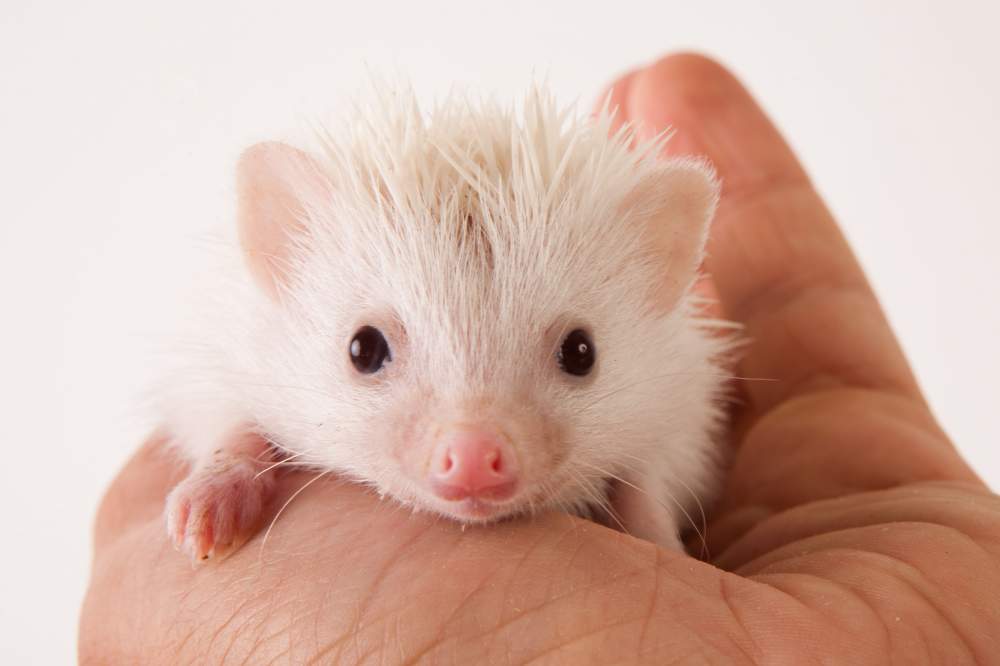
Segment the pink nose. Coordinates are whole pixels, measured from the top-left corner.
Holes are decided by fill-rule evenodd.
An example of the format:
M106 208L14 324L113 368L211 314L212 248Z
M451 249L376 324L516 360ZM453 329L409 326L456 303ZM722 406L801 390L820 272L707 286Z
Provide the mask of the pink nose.
M447 500L460 500L472 497L499 500L511 496L517 483L516 464L511 447L494 435L479 430L462 430L446 436L438 446L432 459L430 474L431 488L438 497Z

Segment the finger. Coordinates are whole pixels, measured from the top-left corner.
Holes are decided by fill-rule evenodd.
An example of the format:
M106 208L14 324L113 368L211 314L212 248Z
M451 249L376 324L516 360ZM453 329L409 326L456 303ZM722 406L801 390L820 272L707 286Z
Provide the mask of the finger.
M667 149L673 154L706 155L717 168L723 190L706 262L726 314L745 325L745 335L751 342L738 374L778 381L748 383L745 387L754 417L799 394L839 384L895 391L919 399L919 390L900 349L859 266L842 235L786 143L740 83L718 64L698 56L682 55L666 58L630 78L626 104L631 120L641 122L646 133L658 132L669 126L677 130Z
M735 534L771 511L856 491L880 489L921 480L946 479L974 481L976 477L955 452L930 413L874 295L837 226L778 132L736 79L715 62L687 55L666 58L631 78L627 104L631 120L641 122L650 133L671 125L677 132L667 149L672 153L707 156L718 170L723 190L706 262L725 315L744 325L745 346L737 375L750 381L739 381L741 407L734 416L733 435L739 446L715 517L739 519L729 531Z

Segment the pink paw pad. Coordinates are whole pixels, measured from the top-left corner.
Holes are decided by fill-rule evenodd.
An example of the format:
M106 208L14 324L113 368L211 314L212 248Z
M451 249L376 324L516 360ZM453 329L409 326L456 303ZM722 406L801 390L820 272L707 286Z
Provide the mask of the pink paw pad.
M196 562L222 556L235 550L251 537L258 529L267 500L273 488L273 473L247 457L221 455L204 468L194 471L176 487L167 498L166 511L167 533L176 548L186 553Z

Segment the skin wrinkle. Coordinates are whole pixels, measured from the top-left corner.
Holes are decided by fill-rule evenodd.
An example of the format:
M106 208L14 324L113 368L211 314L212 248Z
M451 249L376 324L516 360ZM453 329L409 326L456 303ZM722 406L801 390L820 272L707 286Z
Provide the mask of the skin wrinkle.
M850 636L848 643L857 651L859 642L865 642L853 627L844 627L845 622L843 616L834 616L803 599L801 589L796 590L795 582L804 580L821 585L824 590L831 589L858 603L872 613L873 618L878 619L878 614L868 601L854 590L842 583L831 579L808 573L790 572L777 572L770 574L753 575L749 580L781 593L799 605L811 611L815 618L810 618L806 630L814 631L821 626L826 633L831 631L830 623L822 620L835 620L836 631L842 635L846 634ZM881 641L867 641L870 645L868 652L874 651L883 656L888 654L889 633L887 627L879 621L873 625L880 628ZM859 624L854 605L852 606L850 619L854 625ZM782 653L791 653L794 645L779 646ZM824 603L824 607L835 607L835 602ZM847 659L847 663L855 663L858 659ZM817 661L826 661L816 656Z
M404 632L401 626L399 618L394 624L394 635L395 641L389 645L394 644L397 648L400 662L404 662L406 659L406 652L404 648L404 640L403 642Z
M181 643L176 649L176 654L180 656L184 647L195 635L195 629L193 628L186 631L182 638ZM188 661L187 664L192 664L192 661Z
M694 649L691 652L675 656L667 662L665 662L666 666L673 666L679 664L687 666L693 663L697 663L701 664L708 663L704 650L700 649ZM695 662L692 660L696 657L700 657L699 661ZM732 662L714 662L717 663L734 663ZM628 663L626 662L615 662L618 663Z
M509 608L514 609L518 609L510 599L510 590L512 581L517 580L524 565L537 551L541 544L542 540L540 539L533 539L525 551L520 554L515 563L514 568L507 580L507 584L504 589L504 593L501 599L501 608L505 609ZM502 622L496 628L498 629L504 626ZM517 610L514 610L516 618Z
M507 630L510 626L521 621L527 621L530 615L537 614L550 608L561 606L574 597L584 595L596 588L603 587L634 577L637 572L631 571L606 579L599 583L577 587L570 591L554 597L549 597L542 603L530 608L520 609L520 614L507 619L493 627L491 631ZM474 636L478 639L482 636Z
M914 574L922 581L929 582L921 571L911 563L881 552L834 547L798 555L794 555L767 567L780 570L765 572L765 575L781 575L780 565L793 563L796 559L807 559L819 556L834 556L844 562L856 563L860 560L878 573L877 578L883 583L874 589L878 590L888 584L906 586L918 600L944 621L953 635L968 654L972 655L971 643L955 621L915 582L902 574L906 572ZM839 585L842 590L852 592L855 597L864 601L879 618L885 629L888 643L893 645L893 630L895 626L883 618L878 599L873 596L873 585L869 584L863 585L826 578L825 580ZM923 624L914 622L913 626L919 629ZM886 649L887 656L894 651ZM891 570L884 565L891 564ZM893 600L898 600L899 596L894 596ZM891 611L894 615L900 611Z
M640 659L639 663L647 663L647 659L655 659L653 663L657 666L662 666L676 664L684 664L688 666L693 663L701 664L708 663L724 664L726 666L731 666L737 663L731 659L724 661L708 661L708 657L706 652L703 648L696 646L691 648L688 652L672 655L667 662L662 661L663 657L654 652L644 654L640 652L633 657L626 656L609 663L612 664L625 664L632 666ZM605 662L601 662L601 666L605 666ZM697 657L699 661L692 661Z
M535 663L539 663L543 659L551 655L564 651L566 648L588 639L594 638L620 627L626 626L635 622L634 618L608 624L604 625L596 629L584 632L584 633L570 637L558 643L546 647L543 651L524 662L525 666Z
M357 603L353 612L349 635L342 636L342 640L338 641L337 650L338 660L341 658L349 643L353 646L355 657L359 662L363 657L372 653L375 648L367 649L363 647L364 639L378 627L384 627L393 620L397 620L404 609L393 607L373 618L363 618L364 612ZM365 605L369 605L378 601L378 595L370 594L365 597ZM315 663L320 663L318 656L314 658Z
M724 222L727 218L749 217L753 207L775 208L787 215L799 208L814 210L827 218L830 214L822 207L815 192L803 175L790 177L791 186L787 189L782 185L772 191L762 186L746 186L735 188L738 197L733 201L731 190L723 195L718 218L721 226L712 245L719 245L726 236L750 231L732 228ZM750 295L741 297L739 305L731 308L727 314L739 321L747 322L747 315L755 312L773 314L773 308L765 308L761 305L774 298L773 293L793 293L804 286L802 272L781 272L781 266L776 266L770 271L773 275L754 285L754 291ZM844 271L833 271L834 266L829 264L831 254L825 246L817 242L815 233L807 235L805 230L798 224L792 227L793 238L801 238L815 248L818 264L824 267L809 279L815 281L836 279ZM771 231L774 242L785 242L784 232L779 234L781 225L780 217L754 229L755 233ZM851 280L859 292L871 297L870 288L862 275L858 274ZM718 249L709 247L710 264L721 260ZM734 243L727 249L731 252L743 252L741 243ZM842 234L833 231L838 245L844 245ZM790 202L796 195L803 198L806 202ZM846 261L857 264L848 252ZM777 182L783 182L786 177L777 176ZM751 315L747 328L753 328ZM772 205L776 201L780 201L780 205ZM716 278L726 275L717 273ZM815 266L803 265L807 269ZM876 310L882 314L876 304Z
M774 347L775 343L767 333L776 329L783 333L779 338L783 343L796 342L804 357L812 361L820 360L822 353L829 353L829 348L816 349L817 340L807 341L802 338L800 331L816 334L815 321L817 304L823 304L823 312L839 304L837 298L858 299L863 312L870 313L874 321L883 322L883 314L877 306L870 304L870 294L860 285L850 283L832 284L815 277L801 276L792 282L778 281L769 290L757 292L751 299L760 301L746 307L759 313L746 316L743 335L755 340L758 353L762 352L761 346ZM817 367L811 364L803 364L803 376L799 378L775 377L766 374L765 368L747 367L747 360L741 362L739 372L744 376L772 378L780 381L763 383L749 383L741 385L745 393L750 393L757 409L764 411L779 405L783 399L793 395L810 375L829 368L850 367L850 363L861 363L854 359L842 359L837 366ZM887 376L879 381L869 380L875 387L887 386L914 397L912 378L908 373L903 377L893 379ZM857 315L858 309L856 303L843 306ZM764 301L774 301L763 311L759 311ZM766 391L774 394L761 399ZM804 312L808 320L799 319Z
M485 591L483 585L486 581L482 581L479 586L472 588L465 593L454 606L450 612L445 616L440 624L440 629L435 635L429 638L428 646L420 648L419 652L413 658L408 659L408 663L417 663L420 657L427 654L438 647L447 643L455 639L457 637L446 635L447 631L451 626L452 621L459 616L469 603L476 597L480 595Z
M782 462L788 453L809 453L797 447L784 451L782 446L775 450L776 443L793 444L787 434L796 434L799 422L813 433L811 444L821 452L830 451L826 441L843 441L844 427L852 427L842 420L819 422L809 415L828 407L839 412L851 412L862 396L870 403L869 411L878 407L880 414L892 414L884 406L907 406L905 399L895 399L882 393L860 394L853 389L839 389L835 391L804 394L788 400L779 408L763 416L745 436L731 467L731 486L719 506L721 512L736 504L755 503L776 510L842 493L848 489L872 490L892 487L908 481L931 479L948 479L974 481L976 477L960 459L944 455L952 448L930 446L938 441L936 432L927 433L927 429L916 430L924 435L909 441L927 441L929 446L911 452L904 465L895 464L858 466L850 456L844 458L842 450L837 456L810 460L808 464L833 464L851 474L828 475L819 482L805 486L789 484L772 474L755 473L752 487L745 482L747 465L756 458L768 456ZM872 431L870 416L863 412L852 422L859 431ZM899 427L887 423L883 429L894 428L895 435L884 446L891 450L893 441L903 441ZM769 477L776 490L770 497L764 493ZM852 441L850 449L865 450L867 455L869 448ZM851 485L830 486L833 481L846 481L850 479ZM866 484L859 486L858 479L863 479ZM804 419L797 419L796 414L802 414Z
M887 389L912 397L912 386L909 381L903 382L887 377L868 377L864 371L869 371L866 359L860 356L835 360L823 357L828 347L817 349L816 342L804 335L803 329L816 325L813 321L803 322L802 310L809 311L815 303L833 304L844 299L843 309L850 310L859 316L873 315L881 320L881 312L876 309L866 310L867 296L849 287L818 286L804 288L798 295L787 300L773 314L773 325L781 328L784 334L780 339L813 361L812 367L798 376L791 376L762 390L775 389L778 398L772 397L767 401L770 405L779 404L784 397L798 395L807 391L813 377L832 379L840 374L841 378L835 385L843 385ZM752 320L747 326L760 337L759 329ZM847 340L840 338L838 342Z
M630 572L629 574L616 577L612 579L577 588L566 594L556 598L548 599L545 604L532 609L524 609L521 614L503 622L492 629L493 633L499 633L501 629L505 629L519 620L527 620L530 616L548 608L548 607L561 604L574 596L585 595L592 590L598 587L604 588L611 586L622 578L634 576L634 573ZM478 643L485 636L489 636L489 631L482 634L477 634L471 637L464 637L466 641L470 640Z
M925 513L917 515L897 515L893 510L906 500L904 493L918 492L923 489L932 490L948 489L948 485L940 482L926 482L897 487L887 491L873 491L847 498L828 499L788 509L759 524L745 538L750 542L758 541L757 548L737 552L735 557L720 558L717 565L741 575L749 576L759 572L757 568L768 563L767 557L778 558L782 556L781 548L797 545L810 538L853 529L905 522L922 522L952 529L958 534L964 534L968 544L989 559L996 559L994 555L984 548L981 543L965 531L946 521L954 516L939 516L936 521ZM807 517L811 529L803 530L797 526ZM939 507L945 504L940 496L934 496ZM865 520L858 521L859 512ZM784 538L775 540L776 533ZM872 516L879 516L873 521L868 520ZM830 521L828 515L839 519ZM736 543L734 550L742 544Z
M257 605L261 602L262 598L259 594L245 596L243 602L229 612L228 616L222 624L208 636L205 651L211 650L215 644L223 635L230 626L239 619L239 623L227 632L230 640L223 654L223 659L227 656L242 636L246 635L250 632L249 627L254 618L255 612L245 613L241 611L252 604ZM229 608L229 604L219 602L223 595L218 597L206 598L204 605L212 604L217 607ZM230 591L234 585L239 584L239 578L229 582L226 588L226 592ZM251 654L259 639L258 637L250 648ZM232 595L235 599L239 595Z
M653 619L660 588L660 577L659 572L663 566L661 560L661 556L660 549L653 549L653 569L655 573L653 577L653 585L650 591L650 599L646 613L646 618L642 625L638 639L638 648L640 652L642 647L645 642L650 623Z
M279 663L279 659L289 654L292 650L291 646L287 646L283 651L278 653L266 663L270 665ZM249 663L247 660L243 663ZM219 663L224 663L223 661Z
M849 479L844 475L824 481L822 486L812 486L804 489L811 497L800 499L814 501L829 497L841 496L848 493L878 490L894 487L903 482L896 470L858 470L852 475L857 478ZM811 451L799 449L786 452L788 456L787 460L783 460L764 477L758 480L753 489L753 500L756 504L766 506L773 512L779 511L787 506L791 488L797 485L788 483L781 471L794 469L800 457L810 455ZM914 460L906 465L907 472L914 469ZM822 464L825 460L817 460L812 464ZM788 429L789 434L794 434L797 429ZM932 473L937 470L931 470L928 464L928 472ZM844 429L843 425L837 425L838 429ZM810 443L802 446L807 447L814 444ZM822 438L815 445L822 443Z
M964 546L980 551L986 561L987 566L991 565L994 573L1000 580L1000 567L991 556L989 552L967 534L953 526L935 523L925 523L909 522L905 523L911 530L917 526L943 536L947 536L949 542L959 541ZM887 555L887 557L892 557L907 566L909 570L926 582L933 584L925 570L913 563L901 558ZM952 627L958 630L959 623L952 622ZM946 589L951 589L942 583L939 587ZM966 639L966 645L971 646L972 642ZM940 612L946 612L941 608L936 606ZM927 600L932 603L932 597Z
M585 544L582 540L574 538L574 535L570 529L565 529L559 536L554 545L558 547L563 541L568 541L572 543L573 549L570 553L566 563L567 568L575 568L579 558L584 555L583 551ZM588 588L585 585L583 589Z
M261 600L261 596L251 596L247 595L244 599L233 611L229 618L225 620L209 639L209 646L226 630L239 614L241 614L251 603ZM249 617L238 627L233 631L230 632L230 641L220 660L225 663L230 651L236 643L240 634L249 623L253 616L252 612Z
M275 638L286 634L286 627L279 628L267 634L263 633L268 619L275 616L281 609L292 606L293 599L280 600L277 595L277 590L281 589L288 579L282 579L270 585L268 590L256 590L256 594L245 596L243 601L233 612L221 628L208 639L208 649L216 642L216 637L235 620L239 617L243 620L228 632L231 639L221 659L225 659L242 636L250 635L254 637L244 659L249 659L257 654L260 649ZM252 583L261 573L261 572L233 579L227 586L227 591L232 591L237 599L240 595L234 593L238 589L253 589ZM297 622L293 614L286 624L290 627ZM243 611L252 605L254 609L244 613Z
M731 586L735 583L729 574L723 573L719 578L719 597L724 603L736 625L740 628L742 635L749 647L744 646L736 639L731 640L735 647L739 649L746 658L748 663L756 663L764 653L757 644L743 619L742 615L733 602Z
M381 584L380 580L367 587L369 591L358 600L349 625L340 635L331 642L324 646L310 659L308 663L322 663L321 659L328 656L336 650L337 662L342 659L344 649L348 642L353 642L355 653L359 654L363 652L360 639L365 626L362 624L365 611L376 601L374 592ZM379 622L395 614L395 609L391 609L386 613L379 616L369 624Z
M696 586L688 583L684 576L676 576L665 564L661 563L656 574L657 580L662 575L673 582L683 584L697 594L705 591ZM650 615L656 617L664 615L656 610L669 600L659 594L654 598L653 609ZM683 618L685 609L683 605L679 607L671 604L671 611L669 615L675 623ZM719 596L719 600L726 606L727 610L742 631L746 631L743 624L732 611L728 600ZM747 655L749 651L733 637L727 643L737 649L740 654ZM722 585L721 581L715 588L713 592L719 595ZM722 578L729 576L728 572L720 571L717 577ZM752 645L756 645L749 633L747 637ZM656 589L661 589L659 583ZM693 632L698 628L692 627ZM720 649L713 646L713 649ZM680 613L680 617L676 616Z
M289 627L295 626L291 618L266 634L270 619L286 608L292 606L293 599L284 600L270 601L266 604L261 604L258 609L247 616L244 621L233 633L234 641L238 640L245 635L251 637L252 641L246 650L245 660L249 661L268 648L272 641L284 635ZM211 642L206 646L206 650L211 647Z
M950 444L941 434L935 423L929 421L919 424L913 424L914 416L911 409L902 410L910 407L922 410L920 405L908 397L895 395L887 395L880 390L860 387L845 386L823 391L807 392L788 399L776 408L763 415L745 435L746 442L743 446L744 450L750 447L752 439L759 437L766 440L764 436L770 430L776 430L788 421L795 422L798 415L809 416L811 410L826 404L841 403L853 407L863 399L869 409L877 402L882 409L881 414L897 416L885 408L890 406L899 411L908 413L898 415L895 422L901 425L905 425L925 436L933 435L943 444ZM961 476L968 478L970 470L959 460L960 469L968 473ZM934 456L940 459L942 451L936 450ZM949 458L949 467L957 467Z
M913 581L904 576L898 576L894 578L895 581L909 586L913 593L921 599L925 605L929 609L948 626L953 636L958 639L958 643L964 646L968 656L973 656L972 644L955 620L944 610L942 606L934 601L932 596L922 589L918 582L929 583L923 573L915 566L898 558L882 553L875 553L866 551L866 555L876 557L882 557L901 567L916 577L919 581ZM923 632L919 630L922 625L917 625L919 635L923 636ZM929 651L930 643L925 640L925 644Z
M915 650L920 652L921 663L935 663L932 660L932 652L931 647L926 638L923 631L918 630L914 632L916 635L916 640L920 640L920 648L912 648L912 641L907 641L906 645L911 648L903 661L895 648L891 649L890 654L891 663L897 664L910 664L917 660L909 653Z
M797 555L793 553L778 561L768 565L761 573L776 573L772 571L799 559L833 556L843 564L856 562L860 559L872 566L878 563L884 566L879 570L889 575L878 578L892 582L905 584L926 603L931 605L960 640L962 645L969 649L972 643L965 632L960 629L960 625L937 604L932 601L932 596L920 588L916 581L906 577L902 573L908 573L918 578L920 582L940 588L942 593L947 596L948 585L932 582L918 565L886 552L871 550L860 550L856 548L827 547ZM948 538L939 541L950 541L957 535L964 541L968 541L968 536L952 527L933 524L911 523L893 523L894 533L919 526L921 535L927 534L928 529ZM879 526L873 525L859 528L853 528L844 532L869 530ZM866 586L859 586L858 594L865 594L871 592ZM812 539L797 542L801 547ZM895 567L890 570L885 567L886 562ZM823 539L826 535L816 538Z
M442 621L440 630L431 642L438 644L444 644L459 637L454 635L446 636L445 633L453 619L460 618L464 609L469 604L479 596L487 592L489 587L488 583L493 579L496 572L490 572L490 574L481 580L476 587L465 593L455 606ZM426 649L422 649L420 653L426 653L433 649L431 646ZM514 578L516 574L505 576L506 581ZM482 632L483 637L488 634L490 630L488 629ZM519 557L518 563L524 558ZM502 604L499 608L503 608Z
M330 656L336 652L336 659L330 660L334 663L342 662L344 647L349 640L354 640L355 651L359 651L360 647L357 636L360 631L360 626L355 618L340 632L339 636L326 644L319 647L316 653L312 655L306 663L309 664L315 664L322 663L322 659Z
M438 635L425 646L422 646L418 652L413 656L406 659L401 665L407 666L419 664L424 657L428 657L441 650L447 645L453 644L457 637L451 636L444 640ZM378 652L377 648L372 652Z
M251 600L249 596L235 608L227 619L214 631L210 635L208 641L209 647L218 640L221 640L225 631ZM222 663L226 662L232 649L235 645L242 626L233 631L229 632L229 640L225 648L220 659Z
M591 586L587 586L583 588L577 588L572 592L557 599L550 600L544 605L547 606L554 602L564 600L575 595L584 594L594 588ZM534 609L528 609L517 619L522 619L533 613L541 609L539 607ZM605 587L612 583L617 582L618 578L618 577L609 581L603 581L600 586ZM507 626L512 622L509 620L500 626L505 627Z
M256 644L267 644L273 641L280 641L283 636L288 644L281 654L291 651L292 647L292 639L293 629L299 626L303 626L303 620L309 617L318 618L322 605L315 610L307 611L297 616L293 613L289 613L289 617L283 626L278 627L265 636L258 639ZM317 636L315 628L313 634L314 643L316 642ZM287 606L292 606L291 602Z
M278 627L265 636L259 636L255 639L253 647L247 653L245 659L245 663L251 663L251 659L257 660L258 655L257 650L272 643L277 640L279 642L282 637L286 638L284 648L272 654L268 663L274 663L283 656L290 653L292 649L290 637L290 631L295 625L294 621L290 619L283 625Z
M350 631L318 652L311 660L318 664L320 659L330 653L334 648L338 648L338 657L342 655L343 647L349 635L354 640L356 651L362 654L358 640L365 626L371 626L385 622L388 618L399 615L399 609L393 608L386 613L372 618L364 618L366 608L375 601L379 590L386 578L385 574L393 567L402 556L403 551L412 549L424 534L426 530L417 530L414 535L400 546L373 577L375 581L374 585L370 585L361 602L354 612Z
M317 646L321 643L320 634L320 627L321 619L325 619L328 615L328 613L323 612L330 607L333 598L336 593L336 588L332 585L326 586L326 593L321 596L316 608L312 614L312 644ZM338 575L333 575L331 580L336 581L342 578ZM287 639L291 645L292 639L290 634Z
M397 619L397 625L400 612L389 614L385 621L380 624L381 628L381 632L372 632L375 639L374 634L378 633L377 640L370 640L368 646L364 650L352 655L352 662L359 664L369 663L373 659L377 658L377 663L385 663L386 655L390 650L392 644L389 640L387 632L387 628L390 624L389 619Z
M493 631L505 629L510 625L525 618L528 614L542 610L549 606L558 604L575 595L587 590L592 586L581 586L573 589L558 596L547 596L546 601L535 606L517 609L521 612L499 623L494 627ZM583 546L582 542L574 541L574 551L567 560L566 569L573 569L572 565ZM518 580L518 572L521 565L529 559L527 555L523 558L518 558L518 564L510 578L511 582ZM568 537L569 529L557 538L556 543ZM544 540L540 538L531 546L532 551ZM631 573L621 575L621 578L631 577ZM592 583L593 587L599 583ZM551 546L547 542L546 547Z
M892 631L888 623L884 620L881 613L874 600L864 593L864 589L845 582L828 578L826 580L835 589L852 598L868 609L874 620L868 624L869 630L873 631L877 628L881 629L880 635L882 639L877 647L872 647L883 659L892 660L893 652L892 647L894 643ZM857 640L857 634L851 631L852 636ZM836 605L834 602L831 606Z

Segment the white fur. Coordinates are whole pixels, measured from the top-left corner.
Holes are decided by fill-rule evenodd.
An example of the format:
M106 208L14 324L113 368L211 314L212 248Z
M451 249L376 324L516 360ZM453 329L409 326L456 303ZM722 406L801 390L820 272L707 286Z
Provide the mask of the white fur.
M640 486L673 527L709 495L718 470L717 431L724 374L719 361L728 347L715 322L698 319L693 297L687 294L667 312L650 305L651 286L672 270L671 278L690 285L695 273L687 267L658 267L649 260L641 219L643 202L624 208L628 195L665 164L656 159L661 139L627 149L634 136L626 129L609 136L610 114L584 119L558 108L549 95L535 89L518 109L454 98L424 114L409 92L383 93L357 109L339 130L323 133L313 154L333 193L321 199L307 187L300 189L308 215L288 261L293 276L276 301L262 294L244 273L219 294L208 336L190 347L180 370L167 381L161 404L174 441L192 460L204 460L230 429L248 424L297 457L296 462L331 469L367 483L409 505L447 513L399 463L402 448L422 445L435 425L452 418L477 418L477 409L494 419L527 424L513 428L526 438L516 443L533 490L512 512L554 505L578 509L605 493L612 474ZM378 380L357 377L346 352L354 331L362 324L376 325L386 333L395 358ZM590 329L599 355L595 372L583 380L561 373L554 358L563 334L579 325ZM685 163L683 167L713 178L706 167ZM302 177L286 168L285 178Z

